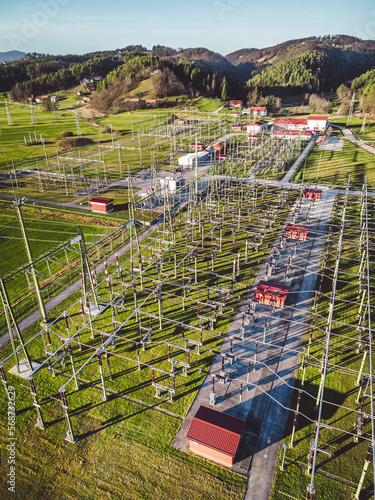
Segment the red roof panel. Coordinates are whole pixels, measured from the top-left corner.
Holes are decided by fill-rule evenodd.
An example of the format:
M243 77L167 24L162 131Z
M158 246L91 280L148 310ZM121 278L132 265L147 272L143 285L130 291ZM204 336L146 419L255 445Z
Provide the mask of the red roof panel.
M318 120L327 121L328 119L328 117L326 116L310 116L309 115L308 120Z
M97 198L92 198L90 201L90 203L98 204L102 204L106 205L114 201L113 199L108 199L96 197Z
M204 406L201 406L195 416L187 434L187 438L219 451L230 456L234 457L236 453L242 432L245 426L246 421Z

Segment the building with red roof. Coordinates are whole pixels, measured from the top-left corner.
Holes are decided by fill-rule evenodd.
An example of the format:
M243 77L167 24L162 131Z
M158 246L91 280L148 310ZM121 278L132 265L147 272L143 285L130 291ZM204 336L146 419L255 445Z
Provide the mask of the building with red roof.
M283 307L288 294L289 288L288 286L279 283L266 281L260 281L256 288L255 297L256 301L265 304L272 305L274 304L278 307Z
M295 130L303 130L308 128L308 123L307 119L291 118L276 118L273 123L273 127L277 129L282 129L282 128L286 129Z
M197 142L197 149L199 151L203 151L205 148L205 144L202 142ZM196 144L195 142L191 142L193 143L190 143L190 148L191 150L195 150Z
M306 241L309 230L309 228L305 226L295 225L287 225L285 234L287 238L303 241Z
M242 131L243 127L243 126L239 124L240 125L232 125L232 130L237 131Z
M307 120L308 124L308 128L311 130L316 129L320 131L324 131L326 128L328 124L328 117L326 116L309 116Z
M186 437L189 441L189 450L193 453L222 465L232 467L243 430L246 423L244 420L240 419L205 406L200 406L191 424Z
M255 134L260 133L266 131L268 127L268 123L266 121L262 120L257 120L259 121L254 121L248 124L247 127L247 133L250 134Z
M89 201L91 205L93 213L94 212L108 213L113 211L114 209L113 204L114 200L113 199L109 199L97 197L93 198Z
M233 99L228 101L228 106L229 108L242 107L244 101L240 100Z
M264 106L252 106L251 109L252 112L254 117L258 116L262 116L263 117L267 116L267 108Z

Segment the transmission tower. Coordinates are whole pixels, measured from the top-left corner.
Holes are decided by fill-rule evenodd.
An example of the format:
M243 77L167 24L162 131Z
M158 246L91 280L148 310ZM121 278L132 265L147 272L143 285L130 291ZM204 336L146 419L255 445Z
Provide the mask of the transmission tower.
M76 112L76 120L77 136L80 137L81 137L81 131L78 115Z
M8 122L8 126L13 126L14 124L13 120L12 119L8 104L7 100L5 98L5 103L7 116Z
M4 312L6 319L11 342L13 352L15 357L17 372L20 373L20 363L25 363L28 368L32 371L32 364L22 337L21 333L14 315L6 288L4 280L0 277L0 294L3 305ZM18 351L20 347L22 347L22 351Z
M367 112L364 116L362 125L360 130L360 134L365 134L366 128L366 120Z
M353 116L354 104L355 96L355 92L353 92L353 93L350 105L347 121L346 126L349 126L351 124Z
M39 285L39 283L35 268L33 263L33 259L24 223L22 214L21 207L25 200L24 198L21 200L17 200L13 201L15 208L25 246L26 252L30 266L31 274L34 282L34 286L43 320L44 323L48 323L48 319L46 310L44 304L42 294Z
M88 258L83 234L81 229L78 225L79 233L79 239L81 258L82 281L83 285L83 295L88 297L88 293L92 294L95 304L96 310L99 311L99 307L97 299L97 296L90 267L89 259Z
M36 124L38 123L37 118L35 112L35 110L32 104L30 104L30 110L31 120L31 124Z

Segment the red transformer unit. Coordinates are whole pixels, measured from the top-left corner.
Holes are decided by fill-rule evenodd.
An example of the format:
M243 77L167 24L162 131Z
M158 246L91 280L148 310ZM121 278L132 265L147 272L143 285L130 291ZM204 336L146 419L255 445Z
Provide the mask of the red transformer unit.
M113 204L114 200L110 199L95 197L90 200L91 207L93 212L108 213L113 211L114 209Z
M286 228L286 237L292 239L303 241L306 241L309 230L309 228L304 226L296 225L288 225Z
M266 281L260 281L257 286L255 295L256 301L264 304L271 305L275 304L278 307L283 307L288 294L289 287L285 285L279 283Z
M322 190L320 190L312 188L307 188L304 190L304 194L305 198L318 200L321 198Z
M245 420L240 419L205 406L200 406L191 424L186 437L189 441L189 450L193 453L222 465L229 467L233 465L234 460L242 433L246 423Z

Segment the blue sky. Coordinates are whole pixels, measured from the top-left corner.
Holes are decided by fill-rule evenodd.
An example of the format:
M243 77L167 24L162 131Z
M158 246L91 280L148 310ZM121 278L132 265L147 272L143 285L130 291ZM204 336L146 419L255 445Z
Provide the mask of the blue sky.
M121 48L131 44L141 44L149 48L156 44L178 47L205 47L224 55L238 49L254 47L263 48L291 39L314 35L337 34L353 35L365 39L375 39L375 3L371 0L314 0L310 2L270 0L212 0L183 2L164 0L131 0L46 0L0 0L1 9L0 30L0 51L16 49L28 52L39 52L53 54L82 53L99 50Z

